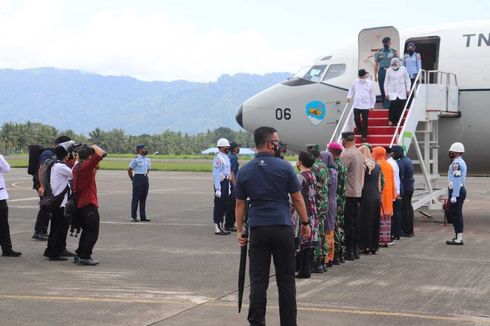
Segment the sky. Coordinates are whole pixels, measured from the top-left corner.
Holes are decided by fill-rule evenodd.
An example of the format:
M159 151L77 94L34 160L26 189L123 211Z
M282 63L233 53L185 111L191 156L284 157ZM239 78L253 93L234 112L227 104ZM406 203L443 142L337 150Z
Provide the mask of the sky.
M187 80L205 82L215 81L221 74L284 72L295 72L302 66L321 56L325 55L342 43L356 40L359 30L369 27L392 25L399 29L490 18L490 0L441 1L413 0L353 0L349 1L313 0L79 0L0 0L0 68L21 69L39 67L51 67L80 70L107 75L127 75L143 80Z

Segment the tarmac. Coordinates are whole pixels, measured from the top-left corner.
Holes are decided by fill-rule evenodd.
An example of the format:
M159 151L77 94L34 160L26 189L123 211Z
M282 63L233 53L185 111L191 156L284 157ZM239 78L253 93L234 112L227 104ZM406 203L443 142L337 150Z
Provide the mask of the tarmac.
M6 177L9 194L9 219L14 249L24 253L20 258L0 257L0 325L200 325L247 325L248 295L249 291L247 278L243 311L237 313L237 282L239 249L235 235L214 236L212 222L212 184L210 173L154 172L150 173L150 192L147 203L147 213L151 223L133 223L129 221L131 185L125 171L99 171L97 177L101 221L100 236L94 250L94 257L102 262L94 267L76 265L70 260L66 262L52 262L41 256L47 243L31 239L37 209L37 197L26 169L13 169ZM464 246L447 246L444 241L453 237L452 225L444 226L442 212L434 211L429 219L416 211L415 238L402 238L389 248L382 248L376 256L363 256L358 260L333 267L323 274L314 274L311 279L297 280L298 325L490 325L490 205L489 178L467 178L468 195L464 209L465 227ZM279 325L277 288L272 274L268 294L267 325ZM75 251L78 238L68 237L68 249Z

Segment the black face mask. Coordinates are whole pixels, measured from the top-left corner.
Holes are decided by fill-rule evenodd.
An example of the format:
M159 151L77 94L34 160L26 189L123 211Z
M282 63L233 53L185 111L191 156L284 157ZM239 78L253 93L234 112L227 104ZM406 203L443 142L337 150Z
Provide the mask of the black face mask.
M147 150L144 150L140 153L144 156L146 156L148 154Z
M411 55L415 54L414 53L414 51L415 50L412 49L408 50L408 53Z
M225 148L224 151L225 153L229 153L230 149L229 151L229 148Z
M385 49L389 49L389 43L383 43L384 50Z
M276 144L275 143L273 148L274 152L274 156L276 157L279 157L280 158L282 153L281 152L280 146Z
M449 152L449 154L448 155L451 160L453 160L456 156L457 155L453 152Z

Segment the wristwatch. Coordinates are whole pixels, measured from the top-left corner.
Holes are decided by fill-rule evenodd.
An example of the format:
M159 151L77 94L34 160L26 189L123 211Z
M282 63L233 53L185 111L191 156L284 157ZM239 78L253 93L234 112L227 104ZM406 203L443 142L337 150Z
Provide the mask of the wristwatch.
M309 225L309 221L302 221L301 224L305 226L308 225Z

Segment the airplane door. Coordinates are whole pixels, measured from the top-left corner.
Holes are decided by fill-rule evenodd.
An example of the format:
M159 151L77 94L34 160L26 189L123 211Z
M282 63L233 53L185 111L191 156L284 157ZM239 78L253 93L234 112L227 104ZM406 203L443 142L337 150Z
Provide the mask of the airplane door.
M400 56L400 39L398 30L392 26L387 26L383 27L370 28L361 30L358 36L358 61L359 69L364 69L374 78L374 69L375 63L374 56L377 51L383 47L382 40L385 37L391 37L391 47L398 51L398 56ZM376 83L376 88L377 95L380 95L378 83Z

